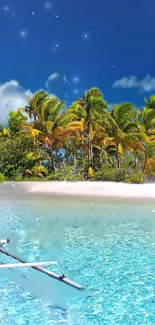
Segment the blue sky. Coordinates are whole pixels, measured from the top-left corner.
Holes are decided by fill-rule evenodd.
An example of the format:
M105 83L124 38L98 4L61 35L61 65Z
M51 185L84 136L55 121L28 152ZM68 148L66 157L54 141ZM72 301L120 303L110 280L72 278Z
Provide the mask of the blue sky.
M24 105L27 95L32 95L37 89L45 89L70 103L74 99L82 94L85 89L96 86L101 89L108 103L118 103L124 101L130 101L139 107L143 105L143 99L155 92L155 45L154 41L155 25L155 0L53 0L49 1L39 0L9 0L5 3L1 0L0 11L1 32L0 37L0 120L4 120L8 110Z

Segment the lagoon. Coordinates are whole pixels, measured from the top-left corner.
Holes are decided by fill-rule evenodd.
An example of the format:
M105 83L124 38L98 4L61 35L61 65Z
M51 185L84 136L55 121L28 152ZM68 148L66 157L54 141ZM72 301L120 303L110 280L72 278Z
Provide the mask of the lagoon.
M104 200L94 197L86 197L62 196L48 197L39 195L31 197L26 195L22 197L18 194L12 198L1 197L0 206L0 229L1 236L12 237L12 244L9 249L30 261L36 261L56 259L71 279L85 286L86 290L84 296L71 291L63 285L58 286L51 279L47 279L34 271L25 271L25 273L14 275L1 273L0 286L1 303L0 307L1 323L9 325L20 324L30 324L50 325L56 324L77 325L121 324L125 325L132 324L153 324L155 317L154 305L155 301L155 202L144 202L118 201L110 199ZM27 279L23 284L24 274Z

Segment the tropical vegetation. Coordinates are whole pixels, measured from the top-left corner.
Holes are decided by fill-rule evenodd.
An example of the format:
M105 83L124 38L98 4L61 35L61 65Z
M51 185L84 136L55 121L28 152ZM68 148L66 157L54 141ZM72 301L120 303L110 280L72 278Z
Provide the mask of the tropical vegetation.
M126 102L114 105L110 111L100 89L94 87L84 92L82 98L78 98L68 107L56 97L52 97L46 92L41 90L34 94L33 98L28 98L28 104L24 107L20 107L15 111L9 111L6 125L0 124L0 182L7 180L64 180L68 181L89 180L118 181L136 183L141 183L154 180L155 176L155 94L149 98L144 100L144 108L137 109L133 104Z

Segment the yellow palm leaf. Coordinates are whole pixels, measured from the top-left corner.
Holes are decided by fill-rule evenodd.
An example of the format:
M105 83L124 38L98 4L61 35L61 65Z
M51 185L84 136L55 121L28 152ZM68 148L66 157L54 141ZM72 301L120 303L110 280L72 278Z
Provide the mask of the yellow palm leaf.
M102 141L102 144L106 147L110 145L115 145L114 140L113 138L107 137L108 138L104 138Z
M151 141L154 141L155 139L155 135L152 135L147 138Z
M123 155L123 148L121 144L118 144L118 153L121 155Z
M3 133L4 136L10 136L10 134L7 128L4 128L2 133Z
M145 166L145 170L147 174L148 173L149 174L152 169L155 169L155 159L153 158L147 158Z
M83 119L80 121L74 121L67 124L66 128L70 130L70 131L77 132L81 132L81 134L84 130L84 121Z
M95 171L91 168L93 167L89 167L88 171L88 175L90 178L94 176L95 175Z
M89 136L91 140L93 140L95 135L95 131L91 130L89 133Z

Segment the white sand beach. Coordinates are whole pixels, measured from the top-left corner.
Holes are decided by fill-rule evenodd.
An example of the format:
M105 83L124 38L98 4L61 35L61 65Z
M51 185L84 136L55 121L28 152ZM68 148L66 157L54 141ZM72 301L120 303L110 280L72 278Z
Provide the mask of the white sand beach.
M105 198L114 199L126 199L155 200L155 183L151 184L132 184L109 182L7 182L0 185L0 198L8 196L24 195L52 196L57 195L66 196L64 195L70 196L93 197Z

